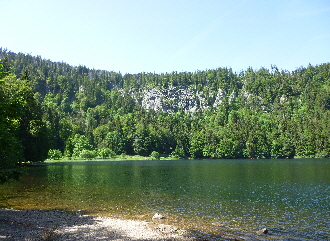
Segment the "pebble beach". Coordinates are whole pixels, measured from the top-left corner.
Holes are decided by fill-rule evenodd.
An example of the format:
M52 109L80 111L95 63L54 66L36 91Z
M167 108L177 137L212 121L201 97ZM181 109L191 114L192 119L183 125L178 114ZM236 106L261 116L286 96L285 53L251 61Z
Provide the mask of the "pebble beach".
M6 209L0 209L0 240L81 240L134 240L169 240L188 241L197 240L197 238L190 235L187 231L179 229L172 225L160 224L148 221L124 220L110 217L83 215L78 213L74 213L62 211L50 210L28 210Z

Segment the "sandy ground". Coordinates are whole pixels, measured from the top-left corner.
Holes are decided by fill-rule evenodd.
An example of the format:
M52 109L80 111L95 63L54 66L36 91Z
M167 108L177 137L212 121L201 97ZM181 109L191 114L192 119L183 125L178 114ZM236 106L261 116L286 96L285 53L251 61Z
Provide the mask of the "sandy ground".
M90 216L60 211L28 210L0 209L0 240L64 240L119 240L172 240L187 241L198 240L187 232L170 225L160 224L156 224L152 222L127 220L118 219L107 217Z

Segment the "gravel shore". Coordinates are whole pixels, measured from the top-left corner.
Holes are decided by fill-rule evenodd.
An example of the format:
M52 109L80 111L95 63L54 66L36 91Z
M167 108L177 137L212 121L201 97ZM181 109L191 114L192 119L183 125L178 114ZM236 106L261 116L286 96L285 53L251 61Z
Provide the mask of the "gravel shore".
M160 224L144 221L124 220L108 217L82 215L80 214L61 211L30 210L0 209L0 240L78 240L82 241L87 240L151 240L171 240L188 241L197 240L187 232L170 225Z

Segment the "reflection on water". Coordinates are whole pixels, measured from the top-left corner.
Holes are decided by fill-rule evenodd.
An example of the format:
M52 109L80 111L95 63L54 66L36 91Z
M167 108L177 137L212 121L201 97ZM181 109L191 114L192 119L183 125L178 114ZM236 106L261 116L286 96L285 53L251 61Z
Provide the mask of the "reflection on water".
M212 160L148 161L102 162L64 163L29 168L28 175L24 176L21 182L15 182L0 186L1 197L0 206L19 208L31 208L77 210L83 210L94 213L106 213L124 215L131 217L156 212L162 212L188 224L215 234L225 231L230 231L238 235L246 235L256 239L255 231L265 227L271 230L272 234L268 238L305 239L315 239L324 240L329 239L330 213L330 160L308 160Z

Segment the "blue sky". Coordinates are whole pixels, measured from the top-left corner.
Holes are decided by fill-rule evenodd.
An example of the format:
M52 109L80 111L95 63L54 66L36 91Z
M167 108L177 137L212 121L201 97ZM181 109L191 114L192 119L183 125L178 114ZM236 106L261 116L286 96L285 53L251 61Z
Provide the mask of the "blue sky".
M83 65L91 68L117 71L123 73L189 71L203 70L221 67L231 67L236 73L251 67L256 70L262 67L269 68L274 65L281 69L292 71L302 66L321 64L330 61L330 1L326 0L242 0L135 0L0 0L1 12L0 46L14 52L21 52L39 56L54 61L63 61L74 66Z

